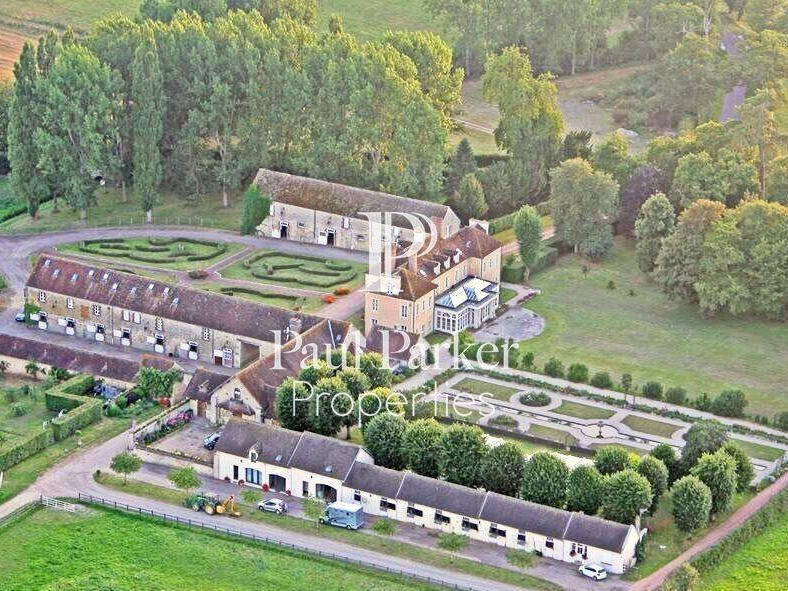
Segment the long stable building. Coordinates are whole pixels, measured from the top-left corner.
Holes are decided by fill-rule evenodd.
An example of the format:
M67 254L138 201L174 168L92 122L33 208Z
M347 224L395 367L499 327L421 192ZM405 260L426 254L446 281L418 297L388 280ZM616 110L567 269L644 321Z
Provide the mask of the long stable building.
M614 573L622 573L635 564L635 547L640 537L635 527L549 507L486 491L474 489L414 474L375 466L369 454L358 445L306 432L300 433L269 425L230 420L217 444L214 459L214 477L219 478L302 497L314 497L362 504L366 513L389 518L426 528L465 535L474 539L506 547L540 552L547 557L578 564L588 561L598 562Z

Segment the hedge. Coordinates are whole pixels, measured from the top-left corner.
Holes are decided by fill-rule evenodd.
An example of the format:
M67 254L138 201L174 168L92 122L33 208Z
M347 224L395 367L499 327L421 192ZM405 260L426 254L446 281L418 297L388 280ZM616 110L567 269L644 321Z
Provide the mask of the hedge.
M15 465L33 455L43 450L55 442L52 429L39 432L32 436L20 442L16 445L0 453L0 471L3 471Z
M555 265L558 261L559 253L557 249L553 247L543 245L531 269L531 274L537 273Z
M776 495L765 505L745 522L721 540L705 551L690 560L690 564L701 574L708 573L737 551L743 545L752 538L764 531L785 513L788 509L788 491L782 491ZM666 580L666 586L677 576L675 572Z
M300 299L301 296L289 295L290 294L267 293L249 288L239 287L220 287L220 292L226 295L232 295L236 293L243 293L258 296L265 297L269 296L289 300L294 302Z
M89 375L79 375L45 392L45 401L47 409L54 411L65 410L69 412L51 421L53 435L55 441L63 440L78 430L101 419L101 412L102 404L100 400L82 396L93 388L94 378Z
M504 264L501 271L501 281L512 283L520 283L523 281L525 273L525 267L520 261L516 261L510 264Z
M489 234L495 234L507 230L513 227L514 218L517 212L515 212L508 214L489 220Z

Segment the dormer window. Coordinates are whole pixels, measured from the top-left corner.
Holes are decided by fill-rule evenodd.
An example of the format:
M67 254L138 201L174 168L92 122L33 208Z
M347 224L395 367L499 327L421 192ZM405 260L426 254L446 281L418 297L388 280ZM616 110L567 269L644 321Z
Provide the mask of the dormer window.
M258 452L254 450L251 450L249 454L250 460L250 461L255 462L258 460Z
M111 291L113 292L117 291L119 285L116 281L115 283L113 283L111 287Z
M51 260L46 258L43 264L44 267L49 267L51 263Z
M278 454L275 458L275 460L277 463L282 461L283 457L282 454Z
M90 269L88 272L88 277L91 278L94 276L95 272L95 270L94 269Z
M162 294L163 296L167 296L170 290L170 288L169 287L165 287Z
M55 269L52 274L52 278L54 279L58 277L60 272L60 269Z
M137 288L135 285L134 287L132 287L130 291L130 295L133 296L136 294Z
M327 465L324 470L327 473L332 473L334 469L333 465Z
M105 272L102 276L101 280L102 282L106 282L107 281L109 277L109 273L107 272Z
M240 389L236 387L233 392L233 399L236 401L241 401L242 398Z
M147 288L148 291L152 291L154 287L154 284L152 283L150 283Z
M76 283L77 280L79 276L77 273L73 273L70 280L72 283Z

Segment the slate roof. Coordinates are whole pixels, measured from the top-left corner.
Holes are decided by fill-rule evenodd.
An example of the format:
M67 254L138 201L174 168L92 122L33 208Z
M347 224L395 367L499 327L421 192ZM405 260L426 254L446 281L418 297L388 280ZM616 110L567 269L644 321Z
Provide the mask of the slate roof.
M318 323L301 334L301 346L296 348L296 340L287 342L282 346L279 356L274 353L254 362L237 374L238 379L262 407L265 415L272 416L276 389L286 378L297 375L300 370L301 362L311 356L313 352L311 347L305 347L309 344L316 344L320 353L324 354L326 345L336 346L343 342L351 327L346 322L321 318Z
M467 487L411 473L406 473L397 497L408 502L424 505L470 517L477 517L484 503L485 492Z
M437 298L434 305L455 310L468 305L475 304L479 304L494 296L498 291L498 285L477 277L469 277L451 288Z
M571 519L563 535L564 539L615 552L619 552L623 547L630 530L630 526L579 513L572 513Z
M31 339L4 334L0 334L0 354L24 360L29 360L74 372L81 372L126 382L134 382L139 369L138 362L71 348Z
M275 340L274 331L284 331L296 313L281 308L259 304L242 298L236 298L212 292L173 285L128 273L43 254L39 259L27 282L29 287L142 313L221 331L240 336L270 342ZM316 316L299 314L304 332L323 320Z
M213 394L218 388L229 380L230 376L200 368L195 371L184 392L184 397L189 399L208 402Z
M321 474L325 476L345 480L358 454L360 447L354 444L343 442L337 439L304 431L294 451L289 463L290 467Z
M140 367L151 367L159 370L165 372L173 368L180 369L177 365L175 361L169 358L148 354L143 354L140 363Z
M359 462L355 462L345 482L346 486L374 494L391 499L395 499L405 475L403 472L371 464Z
M268 426L246 420L232 418L223 426L221 436L215 446L215 452L222 452L242 457L247 457L249 450L259 441L261 434L261 429Z
M239 415L254 416L255 412L249 405L241 401L230 398L222 401L217 404L217 407L228 411L234 415Z
M433 218L443 218L450 209L448 206L432 202L398 196L386 193L305 177L260 168L254 181L260 188L262 193L272 197L275 202L351 217L365 219L359 212L376 212L385 211L421 214ZM396 218L392 223L397 224Z
M490 492L479 517L485 520L550 537L561 539L572 514L569 512L495 493Z

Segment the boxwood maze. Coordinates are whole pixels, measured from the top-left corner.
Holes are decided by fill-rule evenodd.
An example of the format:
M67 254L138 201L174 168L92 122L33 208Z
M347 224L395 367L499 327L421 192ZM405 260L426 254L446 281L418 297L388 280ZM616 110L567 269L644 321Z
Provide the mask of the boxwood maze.
M267 281L321 289L330 289L353 282L359 275L359 269L351 263L341 261L324 259L316 257L286 255L278 252L260 252L244 260L242 264L254 278Z
M165 238L150 237L137 239L110 238L84 241L79 244L77 250L81 252L96 256L128 259L134 261L152 264L209 261L215 259L225 254L229 247L227 243L189 238Z

